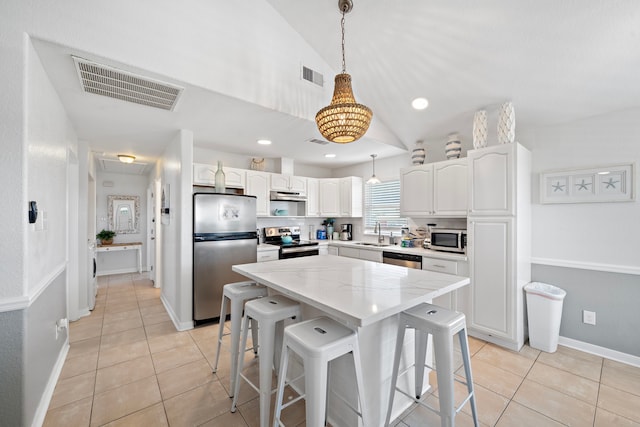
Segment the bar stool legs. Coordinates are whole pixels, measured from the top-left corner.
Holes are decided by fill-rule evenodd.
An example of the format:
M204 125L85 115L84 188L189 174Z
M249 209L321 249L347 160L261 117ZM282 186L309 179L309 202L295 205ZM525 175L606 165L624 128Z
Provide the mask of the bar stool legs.
M242 373L244 365L244 358L239 353L231 411L235 413L240 389L241 378L243 379L260 394L260 427L265 427L269 426L270 406L270 399L272 392L272 373L274 362L274 349L279 348L278 336L282 336L282 332L276 332L284 329L284 320L299 317L300 313L300 307L298 303L279 294L250 301L245 306L245 315L243 321L242 342L240 347L246 347L248 331L248 324L251 319L255 320L259 323L258 338L260 343L259 356L259 387L252 383ZM275 354L276 362L280 362L279 352Z
M465 319L464 314L451 311L440 307L425 303L400 313L389 401L385 426L389 426L395 392L398 391L411 398L417 403L440 414L442 427L455 426L455 416L469 400L475 427L479 426L471 368ZM404 341L404 336L406 327L415 329L415 361L415 388L414 397L397 387L398 370ZM426 351L428 335L433 335L440 408L439 412L419 401L422 393ZM461 348L466 379L468 395L458 408L455 407L454 392L453 336L458 335Z
M282 356L278 381L276 404L273 426L278 427L283 425L280 419L282 410L303 398L306 400L306 427L317 427L324 426L327 418L327 405L329 370L329 362L343 355L351 353L354 361L360 409L354 408L341 396L336 395L361 416L363 425L367 427L366 414L366 409L363 396L364 390L362 380L363 376L360 362L361 360L356 332L328 318L321 317L292 325L286 328L282 348ZM290 351L296 352L303 360L305 381L305 394L283 405L283 398Z
M221 345L224 334L224 325L226 317L226 312L227 302L230 306L231 322L231 359L230 382L230 397L233 397L233 393L235 389L235 381L239 354L243 354L245 350L244 344L240 352L240 339L243 309L246 301L265 296L268 294L267 288L250 281L226 284L223 289L223 296L221 304L219 328L215 361L213 373L217 372L219 361ZM252 321L251 326L253 345L253 350L257 355L258 342L257 325Z

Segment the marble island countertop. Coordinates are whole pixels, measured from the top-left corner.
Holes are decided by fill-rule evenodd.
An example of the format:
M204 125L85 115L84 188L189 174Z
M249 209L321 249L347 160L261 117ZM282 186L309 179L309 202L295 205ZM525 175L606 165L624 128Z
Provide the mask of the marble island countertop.
M324 311L352 326L359 327L369 325L394 315L409 308L469 284L469 278L435 272L412 269L398 266L331 255L295 258L262 263L234 265L233 270L288 296Z

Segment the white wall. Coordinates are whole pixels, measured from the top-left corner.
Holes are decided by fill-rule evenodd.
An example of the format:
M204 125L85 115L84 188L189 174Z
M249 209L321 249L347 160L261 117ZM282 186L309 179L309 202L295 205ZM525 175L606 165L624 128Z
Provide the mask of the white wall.
M198 147L194 147L194 161L198 163L216 165L218 160L222 161L225 167L230 167L249 170L251 162L252 156L241 155L222 151L214 150ZM306 177L327 178L332 177L332 172L330 168L325 168L294 162L294 174ZM264 171L269 172L280 173L280 158L265 158L265 166Z
M636 274L640 273L640 258L638 254L638 240L640 236L640 205L639 201L616 203L547 204L539 204L539 173L545 170L578 168L635 162L637 167L640 160L640 144L637 139L640 134L640 108L561 125L541 129L523 136L524 143L533 153L533 243L532 254L534 258L590 264L603 267L607 265L635 268ZM636 170L635 182L636 194L640 179Z
M147 192L149 176L98 172L96 183L96 208L97 230L112 229L108 221L108 195L129 196L137 196L140 200L139 225L139 233L117 234L114 239L114 243L137 242L142 242L142 269L146 272L147 248L146 242L147 230ZM98 274L111 274L128 271L137 271L137 251L124 251L111 253L99 253L98 258ZM104 187L105 182L113 182L113 187Z
M169 185L169 199L170 213L167 217L163 214L160 222L162 259L161 264L162 300L176 326L180 330L188 329L193 326L192 301L192 196L192 171L191 167L193 159L193 132L186 130L181 130L167 148L156 170L156 178L160 178L164 188Z

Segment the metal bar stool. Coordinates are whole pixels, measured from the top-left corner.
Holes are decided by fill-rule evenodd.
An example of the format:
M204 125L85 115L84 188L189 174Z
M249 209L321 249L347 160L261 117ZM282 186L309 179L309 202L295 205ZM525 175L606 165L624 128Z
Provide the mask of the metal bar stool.
M227 302L230 306L231 326L230 340L231 348L231 359L230 382L229 394L232 398L234 393L238 358L246 349L241 353L240 350L240 338L242 319L242 314L244 305L247 301L261 297L267 296L268 292L266 287L251 281L245 281L226 284L223 288L223 295L220 312L220 319L216 353L215 362L213 373L217 372L223 336L228 335L223 333L226 316L226 312ZM257 326L253 321L251 325L253 344L253 351L257 354L258 345Z
M424 303L400 313L388 410L385 426L389 425L394 397L396 390L412 399L417 403L439 414L441 418L441 427L454 426L456 415L468 401L470 401L474 425L479 427L471 368L465 318L464 314L442 308L431 304ZM405 332L405 328L414 328L416 333L415 344L415 391L413 396L397 387L397 379ZM436 370L439 395L440 410L433 409L419 400L422 393L427 342L429 334L433 335ZM466 378L466 382L455 379L453 360L453 335L458 335L461 349ZM454 398L454 380L467 385L468 394L464 401L456 409Z
M282 347L282 353L273 427L284 426L280 420L282 410L305 397L306 402L306 427L313 427L324 426L326 421L329 371L329 362L351 352L354 361L360 409L354 408L341 396L336 395L362 418L362 425L367 426L365 405L363 396L364 392L357 333L337 322L325 317L320 317L286 327ZM283 405L283 397L289 357L289 351L293 351L301 357L304 363L305 393ZM299 377L290 381L296 381Z
M235 382L235 388L231 411L235 413L240 387L240 378L244 379L260 396L260 426L265 427L269 426L270 404L270 396L275 390L271 390L272 382L272 371L275 356L275 366L279 368L281 347L277 341L282 340L285 319L294 319L300 316L300 304L282 295L275 295L249 301L245 305L245 314L242 327L242 339L241 348L245 348L248 334L248 324L250 320L258 321L259 357L259 388L243 375L244 358L242 354L239 355Z

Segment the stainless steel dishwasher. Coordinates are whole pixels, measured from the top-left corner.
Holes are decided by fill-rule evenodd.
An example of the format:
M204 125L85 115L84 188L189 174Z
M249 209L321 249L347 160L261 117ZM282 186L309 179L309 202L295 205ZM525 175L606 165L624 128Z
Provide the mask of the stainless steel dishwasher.
M418 255L409 254L392 252L383 251L383 263L397 265L415 269L422 269L422 256Z

